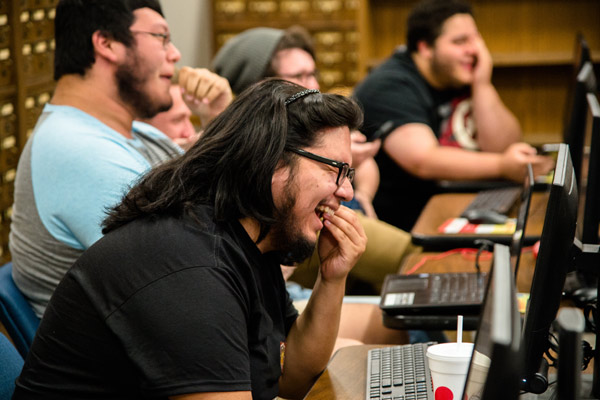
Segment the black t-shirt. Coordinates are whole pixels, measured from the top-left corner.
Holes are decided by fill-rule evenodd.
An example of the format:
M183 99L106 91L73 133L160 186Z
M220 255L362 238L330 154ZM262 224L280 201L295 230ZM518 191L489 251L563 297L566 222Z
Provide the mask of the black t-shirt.
M195 392L252 390L253 399L271 399L278 395L278 380L281 374L280 346L298 315L287 293L279 264L273 255L261 254L237 220L228 224L215 224L211 207L197 207L200 224L190 217L137 220L108 234L85 252L69 271L56 290L48 306L17 384L14 399L60 398L65 399L109 399L164 398L174 395Z
M473 135L469 94L468 90L455 90L437 91L428 84L419 73L411 57L404 49L400 48L388 59L371 73L357 86L354 95L363 108L365 116L363 132L368 138L385 122L392 121L394 128L409 123L420 123L428 125L436 135L441 144L469 148L473 146ZM384 151L380 151L375 158L380 170L380 185L373 203L379 218L409 232L429 198L436 193L435 181L423 180L405 171Z

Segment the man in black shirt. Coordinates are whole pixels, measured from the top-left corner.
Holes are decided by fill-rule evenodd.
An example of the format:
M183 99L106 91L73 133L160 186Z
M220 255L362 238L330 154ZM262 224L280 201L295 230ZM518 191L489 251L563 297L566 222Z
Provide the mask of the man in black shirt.
M212 63L216 73L228 80L234 92L240 93L252 84L267 77L275 77L282 78L310 89L320 89L313 41L308 31L299 26L292 26L284 30L264 27L258 27L246 30L227 41L218 51ZM380 140L366 142L365 136L358 132L352 132L352 165L356 170L356 178L353 184L355 197L348 207L365 212L357 214L368 237L367 248L350 274L350 283L347 289L347 294L355 294L357 288L361 294L379 294L386 274L398 272L405 256L414 250L410 242L411 238L408 233L378 219L374 211L372 202L379 184L379 170L373 157L380 149ZM318 265L317 258L312 257L296 269L289 280L310 289L316 280ZM344 315L356 315L355 323L351 323L353 333L366 330L353 328L364 323L369 319L360 317L357 312L345 312ZM371 342L370 338L363 337L364 342ZM356 306L348 305L344 307L352 308ZM380 311L376 305L372 308Z
M518 121L503 103L491 82L492 60L473 18L470 6L458 0L425 0L413 9L407 21L407 46L397 49L392 56L370 74L355 90L356 99L363 105L365 116L363 131L367 136L372 136L378 128L390 120L392 125L388 135L383 138L382 150L376 157L381 176L380 186L373 203L378 217L407 231L411 229L430 196L435 193L436 180L454 180L507 179L523 182L527 164L532 163L536 175L547 173L553 166L552 159L536 155L534 148L525 143L519 143L521 132Z
M366 237L354 212L339 204L353 196L350 142L350 132L363 122L359 105L345 97L320 93L276 78L263 82L242 94L209 125L197 143L182 156L153 169L135 185L104 221L104 236L81 256L58 286L44 315L16 388L14 399L104 399L161 398L193 399L208 398L245 399L302 398L328 362L336 338L347 275L365 248ZM300 317L290 302L279 265L301 261L311 253L317 244L321 262L320 273L307 307Z

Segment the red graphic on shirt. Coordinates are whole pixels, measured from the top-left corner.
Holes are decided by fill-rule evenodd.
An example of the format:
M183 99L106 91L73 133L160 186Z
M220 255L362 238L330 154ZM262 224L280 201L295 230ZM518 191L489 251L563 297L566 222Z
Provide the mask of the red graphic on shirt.
M439 386L435 391L435 400L453 400L453 395L452 391L448 388L444 386Z
M448 115L441 122L439 126L439 143L443 146L448 146L476 150L477 146L475 138L476 133L475 124L472 114L472 107L471 98L467 96L463 96L454 99L448 103L440 107L439 109L445 108L449 110L439 114Z

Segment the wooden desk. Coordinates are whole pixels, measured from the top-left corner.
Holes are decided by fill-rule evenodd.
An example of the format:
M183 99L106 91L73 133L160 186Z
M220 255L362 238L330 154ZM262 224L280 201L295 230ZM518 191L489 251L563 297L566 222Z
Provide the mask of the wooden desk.
M366 367L369 348L385 347L380 345L362 345L342 348L335 353L326 369L313 386L305 398L307 400L364 400L366 387ZM587 370L582 374L582 399L592 399L591 393L592 370L591 363ZM555 389L551 389L540 395L536 395L527 393L520 396L520 400L533 400L550 399ZM555 375L552 375L550 381L555 381ZM551 374L555 374L555 370L551 370Z
M411 232L413 243L421 246L428 251L441 251L454 248L465 247L474 247L474 240L484 238L508 245L511 240L511 235L488 235L466 234L447 234L438 232L438 228L449 219L459 216L477 194L474 193L444 193L433 196L424 208ZM549 192L533 192L525 234L525 245L530 245L540 239L548 200Z
M362 345L342 348L333 356L327 368L315 383L305 399L312 400L364 400L366 381L366 367L368 350L379 347L385 347L381 345ZM474 268L474 259L458 254L453 254L441 259L430 259L419 268L418 272L437 273L447 271L459 272L470 271ZM531 248L525 248L521 255L517 283L518 292L529 292L535 267L535 261ZM592 361L582 377L582 399L592 399L591 392L591 383L593 368ZM401 274L407 272L423 257L439 255L439 253L423 253L411 255L407 258L400 270ZM550 389L541 395L527 394L520 396L520 400L545 400L551 398L554 389ZM491 258L484 258L480 260L481 269L485 271L489 270L491 263ZM550 372L555 374L555 369ZM555 377L549 380L554 381Z
M380 347L385 347L380 345L362 345L342 348L335 353L326 369L313 386L305 399L310 400L331 400L335 399L346 400L364 400L366 384L366 367L368 352L369 349Z

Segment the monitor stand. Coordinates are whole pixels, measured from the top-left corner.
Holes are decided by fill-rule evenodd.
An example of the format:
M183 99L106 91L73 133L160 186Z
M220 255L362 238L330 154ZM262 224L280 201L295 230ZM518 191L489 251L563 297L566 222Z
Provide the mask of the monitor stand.
M581 368L583 356L583 351L581 343L582 339L582 335L585 328L585 320L582 311L576 308L566 307L561 308L555 321L555 329L558 333L558 344L557 393L557 400L579 400L581 392Z

